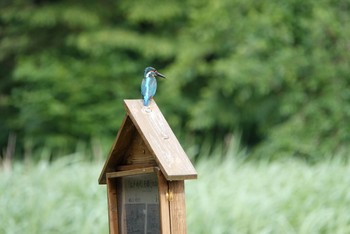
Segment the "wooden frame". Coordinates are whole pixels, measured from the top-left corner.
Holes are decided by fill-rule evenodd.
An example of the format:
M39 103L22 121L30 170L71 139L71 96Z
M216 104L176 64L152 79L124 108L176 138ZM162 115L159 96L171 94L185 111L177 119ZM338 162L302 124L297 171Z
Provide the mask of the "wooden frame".
M159 210L159 232L165 234L181 234L186 233L186 219L185 198L184 179L197 179L197 173L162 114L154 100L146 112L141 100L124 100L127 112L99 178L99 184L107 184L107 190L108 210L110 233L114 234L119 233L126 233L127 220L130 215L130 211L132 204L128 206L129 210L129 216L127 210L124 200L126 196L123 185L125 180L134 181L127 178L146 178L148 174L155 174L157 182ZM146 205L147 213L148 214L148 205ZM153 205L151 203L151 207L158 207Z

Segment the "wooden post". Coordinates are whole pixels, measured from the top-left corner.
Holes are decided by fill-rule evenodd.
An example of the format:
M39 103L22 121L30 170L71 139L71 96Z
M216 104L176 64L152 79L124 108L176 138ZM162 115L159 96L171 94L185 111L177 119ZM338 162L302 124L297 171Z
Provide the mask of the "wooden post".
M159 185L159 198L160 208L161 224L161 233L167 233L170 229L170 219L169 215L170 211L169 206L169 202L166 195L168 194L168 183L164 177L159 169L157 169L156 172L158 177Z
M170 211L171 229L171 233L178 234L185 234L186 232L186 219L185 200L184 185L184 181L169 181L169 193L172 198L169 203L170 205Z
M118 212L117 205L117 196L116 185L111 179L107 179L107 192L108 204L109 224L110 234L117 234L118 232L118 215L117 210Z

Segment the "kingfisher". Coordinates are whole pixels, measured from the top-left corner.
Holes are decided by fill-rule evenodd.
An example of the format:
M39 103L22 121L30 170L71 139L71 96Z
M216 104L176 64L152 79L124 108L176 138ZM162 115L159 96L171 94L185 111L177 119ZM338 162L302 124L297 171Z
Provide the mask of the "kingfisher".
M152 99L156 92L157 86L157 82L156 78L157 76L159 77L166 78L163 74L159 73L155 68L151 67L146 67L144 73L144 77L142 81L141 88L141 92L143 99L143 103L145 107L149 106L150 102L151 98Z

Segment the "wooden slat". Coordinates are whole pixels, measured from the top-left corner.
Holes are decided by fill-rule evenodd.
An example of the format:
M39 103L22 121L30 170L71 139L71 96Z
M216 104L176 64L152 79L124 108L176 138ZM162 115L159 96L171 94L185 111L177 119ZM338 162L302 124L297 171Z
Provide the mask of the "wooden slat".
M133 123L130 118L126 115L120 128L113 146L112 147L107 160L100 175L99 180L99 184L105 184L106 182L106 173L109 172L115 171L115 167L122 161L125 154L128 149L130 144L132 141L131 140L136 131L136 129Z
M116 178L126 176L134 175L145 174L152 173L154 172L154 168L153 167L149 167L147 168L143 168L128 170L127 171L111 172L106 174L107 179Z
M107 182L107 191L108 205L109 225L110 234L117 234L118 232L118 216L117 201L116 186L115 181L109 180Z
M168 182L167 182L159 168L155 168L155 171L157 175L158 179L158 183L159 187L158 186L159 194L160 216L161 217L160 222L161 234L166 234L171 233L170 230L170 218L169 203L166 197L166 195L168 192Z
M158 107L154 100L151 103L148 109L144 107L141 100L124 100L128 114L144 141L148 148L154 156L158 164L167 180L178 180L193 179L197 178L197 173L189 159L177 139Z
M124 171L128 170L139 169L150 167L152 167L155 165L145 164L134 164L132 165L122 165L118 166L114 169L116 169L116 172Z
M129 139L130 143L128 148L125 154L125 156L122 163L126 165L147 164L156 166L156 163L155 158L150 151L146 145L140 134L136 130L134 135L133 133L133 138Z
M172 194L172 199L169 203L170 207L171 232L169 233L176 234L186 234L186 215L185 200L184 181L170 181L168 182L169 188L169 194Z

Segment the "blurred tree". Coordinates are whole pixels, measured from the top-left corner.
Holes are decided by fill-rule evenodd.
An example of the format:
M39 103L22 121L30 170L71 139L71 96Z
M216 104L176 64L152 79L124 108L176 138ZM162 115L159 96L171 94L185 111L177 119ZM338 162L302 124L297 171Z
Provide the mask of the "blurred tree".
M15 132L21 145L28 145L32 147L43 145L55 151L71 151L79 141L89 141L91 137L113 137L124 115L122 99L140 97L140 84L145 66L151 65L162 67L169 63L175 50L171 42L172 36L166 33L173 28L165 26L171 19L181 14L178 4L170 2L159 6L150 2L140 4L130 12L131 5L127 2L106 1L102 3L91 1L23 1L6 1L1 3L0 14L1 37L0 42L0 73L3 80L0 85L1 131L0 135L1 149L5 147L9 132ZM142 22L138 22L138 12L142 10L160 12L157 17L150 13Z
M89 141L91 137L113 137L124 115L122 99L140 97L139 88L144 67L151 65L157 68L169 78L164 82L160 82L156 99L174 129L184 129L200 141L210 135L213 142L221 142L225 135L233 131L242 131L243 143L254 148L253 154L259 157L301 156L312 160L323 156L350 152L350 134L349 49L350 28L345 26L349 19L350 2L346 1L323 0L318 2L295 0L259 2L248 0L165 1L106 1L99 3L92 1L30 1L18 0L0 2L0 109L1 113L0 144L3 150L9 132L17 133L19 145L45 145L54 150L72 150L78 141Z
M224 132L242 130L243 142L254 148L253 155L264 158L273 158L287 156L297 156L312 160L338 154L348 156L350 152L350 110L349 73L350 57L349 48L350 28L345 26L350 18L350 1L301 1L297 0L256 2L251 0L229 0L215 1L210 0L198 2L193 0L187 9L189 21L179 37L180 48L167 73L170 77L180 77L168 81L164 94L168 96L168 105L174 104L174 109L182 109L179 119L189 114L185 123L186 129L198 130L200 134L206 133L222 141Z

